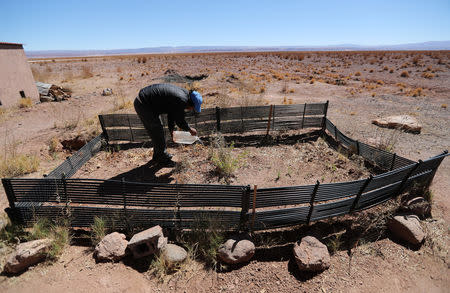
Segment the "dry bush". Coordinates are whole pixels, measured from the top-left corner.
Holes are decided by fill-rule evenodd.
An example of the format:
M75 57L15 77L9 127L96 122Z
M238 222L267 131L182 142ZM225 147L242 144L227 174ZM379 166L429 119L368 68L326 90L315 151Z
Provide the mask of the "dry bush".
M400 75L400 76L405 78L409 77L409 73L407 71L403 71Z
M373 73L374 71L372 68L369 72L369 73Z
M355 73L355 76L361 76L361 73L359 71Z
M446 109L447 109L447 104L441 104L441 108Z
M435 74L428 72L423 72L421 76L428 79L432 79L435 75Z
M27 97L26 98L22 98L19 100L18 107L21 108L29 108L33 106L33 102L31 98Z
M410 91L409 95L411 95L413 97L417 97L422 95L423 93L422 94L423 89L421 88L417 88L415 89L411 91Z

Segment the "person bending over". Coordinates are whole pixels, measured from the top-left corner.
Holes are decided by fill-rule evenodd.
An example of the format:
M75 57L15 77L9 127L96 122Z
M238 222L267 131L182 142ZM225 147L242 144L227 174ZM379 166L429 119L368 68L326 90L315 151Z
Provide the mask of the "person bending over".
M194 110L199 114L201 111L202 97L197 91L189 91L183 88L170 84L154 84L141 89L134 102L135 109L150 137L153 143L154 151L152 161L159 163L171 162L172 155L167 152L164 132L162 123L160 117L161 114L168 114L168 127L172 137L175 124L184 131L188 131L193 135L197 134L197 130L189 126L185 119L185 110Z

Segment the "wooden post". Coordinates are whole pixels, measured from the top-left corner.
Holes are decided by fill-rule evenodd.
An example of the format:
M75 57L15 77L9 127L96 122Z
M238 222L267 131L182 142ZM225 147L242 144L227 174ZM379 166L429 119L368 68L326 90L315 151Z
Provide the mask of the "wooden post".
M338 142L337 133L337 128L338 127L334 126L334 131L335 141Z
M242 189L241 204L240 226L239 229L241 231L246 231L248 227L247 228L248 218L249 202L250 186L248 185Z
M303 129L304 128L304 124L306 109L306 105L307 105L305 102L303 112L302 123L301 128Z
M350 209L350 212L353 212L357 205L359 201L362 194L370 182L372 181L373 177L371 174L366 181L363 184L358 192L358 193L355 198L354 203L353 201L352 205Z
M66 203L68 202L68 198L66 182L66 174L64 173L62 173L61 178L63 186L63 190L65 198Z
M257 185L254 185L253 200L252 217L251 230L253 231L255 221L256 203L257 189Z
M400 184L399 188L397 190L394 194L394 197L398 196L402 191L408 179L411 175L423 162L422 160L419 160L412 168L407 174L404 178Z
M321 183L317 180L311 196L310 203L310 207L309 212L307 218L307 223L309 226L311 218L313 211L314 205L314 201L320 184Z
M130 134L131 140L132 142L136 141L134 139L133 131L131 126L130 117L129 119L130 114L127 114L127 117Z
M220 111L220 107L216 107L215 110L216 108L216 129L219 133L221 130L221 122Z
M329 101L327 100L324 107L324 115L322 121L322 132L324 132L326 127L327 112L329 103Z
M108 145L109 145L109 139L108 134L106 128L105 121L104 123L103 115L98 115L99 120L101 125L102 131L106 140Z
M396 157L397 156L395 152L393 155L392 163L391 161L390 171L393 170L394 165L396 158Z
M11 179L2 178L2 183L4 187L7 197L11 210L15 208L15 203L16 199L14 193L14 191L11 184Z
M357 155L360 155L360 145L359 140L356 141Z
M266 136L270 135L269 134L271 123L272 113L273 105L270 105L270 109L269 114L267 127Z

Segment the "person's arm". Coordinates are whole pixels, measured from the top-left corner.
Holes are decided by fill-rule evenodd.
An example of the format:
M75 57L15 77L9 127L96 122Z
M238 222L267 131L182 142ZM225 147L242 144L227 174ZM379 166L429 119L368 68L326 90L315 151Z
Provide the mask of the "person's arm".
M172 116L172 113L168 113L168 128L171 135L173 136L174 126L175 126L175 122Z
M173 113L173 117L172 117L178 127L180 127L182 130L191 132L191 129L185 119L185 114L184 109L178 109L177 111Z

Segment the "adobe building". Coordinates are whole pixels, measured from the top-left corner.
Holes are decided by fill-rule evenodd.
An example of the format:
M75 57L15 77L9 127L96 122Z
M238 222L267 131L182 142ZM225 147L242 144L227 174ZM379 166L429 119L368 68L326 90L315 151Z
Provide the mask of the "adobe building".
M0 42L0 100L2 108L14 106L18 104L21 98L30 97L35 102L39 100L39 94L29 65L22 44Z

